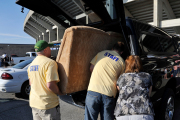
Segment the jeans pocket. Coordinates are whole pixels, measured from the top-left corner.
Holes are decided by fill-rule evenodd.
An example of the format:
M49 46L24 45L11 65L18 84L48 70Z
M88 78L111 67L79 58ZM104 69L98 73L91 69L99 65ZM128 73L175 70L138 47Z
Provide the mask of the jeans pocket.
M89 92L86 94L90 97L92 97L97 98L98 96Z
M106 100L105 98L106 102L106 106L110 106L114 107L115 105L115 99L112 95L112 97L106 96Z
M86 104L89 105L94 106L97 102L98 104L98 95L99 93L92 92L88 92L86 98Z

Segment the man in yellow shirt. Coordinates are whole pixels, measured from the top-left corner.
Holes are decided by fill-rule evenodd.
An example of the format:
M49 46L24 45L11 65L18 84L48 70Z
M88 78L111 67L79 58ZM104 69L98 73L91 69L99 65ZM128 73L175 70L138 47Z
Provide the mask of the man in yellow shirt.
M85 113L85 120L97 120L97 118L100 111L101 119L102 120L114 120L114 116L113 114L115 106L115 98L117 91L116 86L116 82L119 76L123 73L125 68L125 64L124 61L120 55L122 54L124 49L124 45L122 42L118 42L113 46L112 50L105 50L101 52L100 52L92 59L91 63L90 70L92 73L90 80L90 81L86 98Z
M53 45L47 43L46 41L41 40L37 42L34 48L38 56L35 58L28 68L27 73L28 71L29 83L31 85L30 98L30 106L32 109L33 119L36 120L49 120L51 119L56 120L60 120L60 112L59 99L57 95L61 95L61 93L56 83L60 81L59 78L57 70L58 68L56 63L54 60L50 59L51 55L51 51L50 47Z

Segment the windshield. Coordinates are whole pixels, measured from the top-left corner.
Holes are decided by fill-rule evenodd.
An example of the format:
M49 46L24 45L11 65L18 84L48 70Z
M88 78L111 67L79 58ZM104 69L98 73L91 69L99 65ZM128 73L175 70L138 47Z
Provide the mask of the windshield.
M31 55L28 53L27 52L25 56L28 57Z
M32 58L31 60L27 60L19 63L13 66L12 68L21 69L22 69L32 62L33 60Z

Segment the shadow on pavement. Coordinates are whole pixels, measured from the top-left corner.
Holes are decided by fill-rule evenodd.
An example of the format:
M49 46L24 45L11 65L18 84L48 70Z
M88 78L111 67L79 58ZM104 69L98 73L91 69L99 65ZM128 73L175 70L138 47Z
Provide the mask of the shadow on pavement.
M13 100L15 99L13 98L0 98L0 104L6 102Z
M30 120L34 119L32 118L32 114L31 109L29 105L29 101L21 100L17 100L1 99L2 102L0 102L0 120Z
M15 97L17 98L21 98L27 100L29 100L29 96L28 98L23 97L21 93L15 93Z

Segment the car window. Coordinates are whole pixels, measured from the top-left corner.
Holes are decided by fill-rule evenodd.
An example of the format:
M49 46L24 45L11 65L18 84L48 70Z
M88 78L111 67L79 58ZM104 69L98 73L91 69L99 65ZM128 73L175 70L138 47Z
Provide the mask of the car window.
M34 60L32 58L31 60L27 60L19 63L13 66L13 67L11 68L22 69L28 65Z
M28 53L27 52L25 56L28 56L29 58L30 54Z
M32 56L36 56L36 53L32 53Z
M146 34L142 34L141 39L139 39L140 44L142 47L145 53L146 52L174 52L175 50L174 46L173 45L173 40L171 38L159 36L154 36Z
M137 48L133 48L141 55L146 54L150 52L151 53L169 53L176 52L176 50L177 46L173 46L176 44L174 37L173 37L163 30L159 28L149 25L145 23L134 20L129 20L129 24L131 24L130 28L133 36L136 41L134 41L135 46L139 46Z

